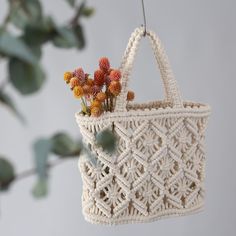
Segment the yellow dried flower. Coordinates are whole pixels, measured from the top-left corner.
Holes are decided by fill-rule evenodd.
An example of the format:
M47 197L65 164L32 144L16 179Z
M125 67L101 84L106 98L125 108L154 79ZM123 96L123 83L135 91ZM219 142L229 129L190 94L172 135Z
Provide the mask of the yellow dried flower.
M91 108L91 116L95 117L99 117L102 113L102 109L98 107L95 107Z
M127 96L127 101L131 101L134 100L135 96L135 95L133 91L128 91Z
M106 95L104 92L100 92L96 95L96 99L101 102L104 102L107 96Z
M72 77L74 78L71 78L70 83L70 87L73 91L73 88L80 85L80 82L78 78L77 77Z
M81 86L75 86L73 90L74 96L77 98L81 98L83 95L83 90Z
M101 108L102 107L101 102L97 100L93 100L91 104L91 110L95 107Z
M73 77L73 73L68 71L64 73L64 81L67 83L69 83L72 77Z

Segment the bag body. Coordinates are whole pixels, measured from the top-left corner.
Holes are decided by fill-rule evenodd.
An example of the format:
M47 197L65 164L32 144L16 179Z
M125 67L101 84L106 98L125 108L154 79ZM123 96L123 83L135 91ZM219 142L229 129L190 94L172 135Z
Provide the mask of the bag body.
M85 219L92 223L101 224L116 224L149 222L165 217L184 215L196 212L202 209L204 202L205 151L204 145L205 131L210 110L208 105L192 102L183 102L178 87L171 70L167 57L159 39L152 31L147 31L147 36L151 42L155 57L160 70L165 92L165 100L141 104L127 104L126 98L128 89L128 82L138 46L145 30L141 27L135 30L130 39L122 61L120 69L122 73L122 90L117 99L114 112L107 112L97 118L85 116L77 113L76 117L83 139L97 159L97 165L85 157L80 157L79 166L83 183L82 206ZM117 151L113 154L109 154L96 145L95 138L96 134L106 129L112 130L117 137Z

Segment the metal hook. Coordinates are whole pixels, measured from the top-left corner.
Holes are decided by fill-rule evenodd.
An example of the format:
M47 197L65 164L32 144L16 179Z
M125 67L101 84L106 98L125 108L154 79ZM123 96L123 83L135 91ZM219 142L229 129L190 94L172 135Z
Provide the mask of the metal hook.
M144 25L142 25L144 28L144 32L143 36L145 37L147 33L146 22L146 16L145 11L144 0L142 0L142 7L143 17Z

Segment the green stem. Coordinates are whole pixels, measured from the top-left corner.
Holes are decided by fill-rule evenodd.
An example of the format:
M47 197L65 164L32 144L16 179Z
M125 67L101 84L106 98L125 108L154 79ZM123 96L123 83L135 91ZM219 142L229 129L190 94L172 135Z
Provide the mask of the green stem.
M82 103L85 108L86 111L85 112L87 115L87 105L84 99L83 98L82 96L81 99Z
M86 4L86 0L84 0L80 5L76 7L75 14L73 18L71 19L70 24L72 27L77 25L79 21L79 19L81 15L83 8L84 4Z

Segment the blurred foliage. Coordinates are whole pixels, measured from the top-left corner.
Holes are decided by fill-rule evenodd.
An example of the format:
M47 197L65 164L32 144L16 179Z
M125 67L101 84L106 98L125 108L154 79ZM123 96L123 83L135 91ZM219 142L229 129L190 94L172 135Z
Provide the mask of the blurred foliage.
M46 195L48 191L48 184L47 186L48 178L48 172L49 166L50 166L48 161L50 154L54 153L55 154L59 156L59 158L74 157L78 156L79 155L81 150L81 146L80 142L75 142L68 134L62 133L57 133L59 134L55 134L52 138L42 138L37 140L34 144L34 155L35 159L36 173L38 177L38 179L34 187L32 192L34 196L38 198Z
M10 161L9 162L6 158L0 157L0 191L2 191L7 190L10 184L14 180L15 176L15 173L14 168Z
M45 75L40 60L42 56L42 49L45 44L51 42L55 47L62 48L72 48L83 49L85 46L85 40L81 18L92 16L94 9L90 7L87 7L85 1L78 5L76 1L67 1L74 10L74 15L68 23L61 25L56 22L52 16L45 16L42 6L39 0L8 0L9 6L9 12L0 28L0 54L2 58L8 61L9 81L20 94L27 95L37 92L43 85L45 81ZM13 34L9 29L9 25L10 25L18 29L18 34Z
M12 100L5 92L0 90L0 103L2 103L2 104L7 106L13 113L14 114L15 114L24 124L25 120L23 116L17 109Z
M6 107L24 123L25 120L5 88L11 84L19 94L26 96L37 92L42 88L46 80L46 75L42 66L41 61L44 51L44 45L50 43L58 48L72 48L80 50L84 48L86 43L83 26L80 19L90 17L95 13L93 8L87 6L86 1L65 0L72 9L73 13L72 17L63 24L59 24L52 16L45 15L42 4L40 0L6 0L8 3L8 10L2 24L0 24L0 61L6 62L8 74L0 76L0 103ZM14 181L37 173L38 179L32 191L34 196L39 197L45 196L48 191L48 170L55 165L48 160L51 154L56 155L58 160L66 160L66 159L79 156L83 147L80 141L75 140L66 133L58 133L49 138L41 138L35 141L33 146L35 161L35 167L20 174L16 174L13 165L8 158L0 156L0 191L7 190Z
M100 146L106 151L110 153L113 153L115 151L116 143L116 139L114 137L114 133L109 130L104 130L104 131L97 134L96 137L96 142L98 146Z
M94 154L92 154L90 150L88 150L87 146L84 146L80 140L74 140L70 135L66 133L61 132L54 135L50 138L42 138L37 140L34 144L34 154L35 160L36 172L38 176L38 179L34 187L32 192L34 196L38 198L43 197L47 194L48 184L48 169L53 165L49 163L49 158L51 154L57 155L59 162L66 159L70 158L74 158L80 155L82 152L86 154L86 158L87 158L95 165L97 164L97 160L95 160ZM116 139L113 133L109 130L105 130L100 132L96 137L97 144L101 146L104 150L110 153L114 151L115 147Z

